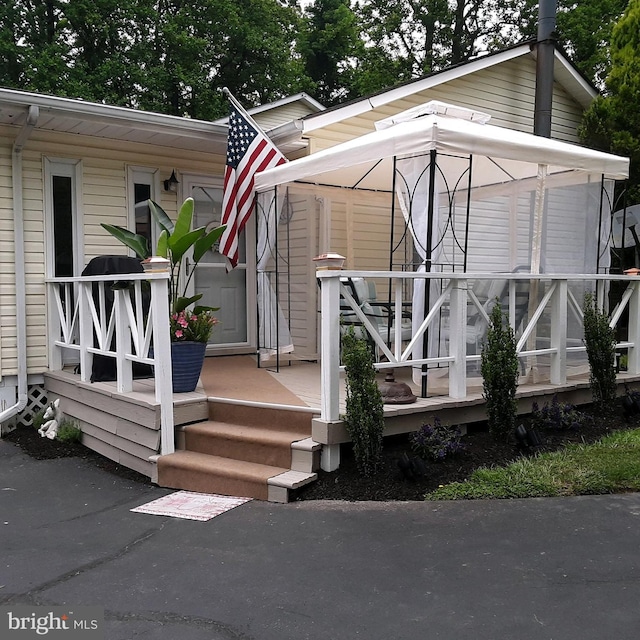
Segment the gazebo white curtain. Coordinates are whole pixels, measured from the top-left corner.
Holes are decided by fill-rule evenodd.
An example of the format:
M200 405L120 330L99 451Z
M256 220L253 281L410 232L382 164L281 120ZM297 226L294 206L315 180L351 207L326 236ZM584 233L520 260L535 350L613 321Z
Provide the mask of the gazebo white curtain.
M278 277L277 268L277 237L278 225L286 199L286 193L284 189L275 188L259 195L257 203L258 228L257 239L257 288L259 352L261 357L266 357L293 352L294 348L287 320L277 296L275 281Z

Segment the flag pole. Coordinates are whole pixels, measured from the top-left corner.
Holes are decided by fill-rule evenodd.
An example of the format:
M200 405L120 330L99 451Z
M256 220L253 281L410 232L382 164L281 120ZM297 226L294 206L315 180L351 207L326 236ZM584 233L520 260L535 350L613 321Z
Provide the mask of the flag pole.
M229 89L226 86L221 89L222 93L226 96L231 103L244 117L250 121L253 126L264 136L269 140L271 140L269 136L266 133L250 115L237 99L233 95Z

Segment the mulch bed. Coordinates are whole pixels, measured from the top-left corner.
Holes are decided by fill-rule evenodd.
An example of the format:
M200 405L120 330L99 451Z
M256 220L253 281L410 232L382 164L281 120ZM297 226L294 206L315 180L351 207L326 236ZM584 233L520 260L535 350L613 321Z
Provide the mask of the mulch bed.
M292 500L403 501L422 500L426 492L448 483L467 479L475 469L484 466L505 465L523 455L531 455L517 449L515 442L497 442L490 436L484 423L471 426L463 440L466 451L452 458L426 464L425 475L411 480L406 478L399 469L398 462L404 454L413 456L407 434L385 438L381 468L374 476L364 477L358 472L350 446L342 445L340 469L330 473L320 471L318 481L293 493ZM149 478L107 459L78 443L63 443L41 437L35 428L30 426L19 426L3 439L17 445L29 456L39 459L52 459L64 457L79 457L114 475L133 481L150 484ZM640 427L640 416L626 422L621 412L602 414L587 406L580 409L593 417L591 423L577 430L561 431L548 431L541 434L545 441L539 451L553 451L575 442L591 443L615 430ZM519 422L527 423L527 417Z
M426 493L448 483L466 480L476 468L487 466L503 466L524 455L532 455L518 449L514 440L507 442L496 442L488 433L486 423L480 423L470 427L467 435L462 438L465 448L464 452L440 462L426 463L425 476L408 480L399 469L398 462L405 452L409 457L413 456L407 434L385 438L382 464L379 472L370 477L363 477L358 471L350 445L342 445L340 469L330 473L320 471L318 481L299 490L293 498L297 500L408 501L423 500ZM537 451L555 451L570 443L591 443L616 430L640 426L640 419L636 418L627 423L621 412L603 415L588 406L580 408L581 412L593 416L592 422L578 430L552 430L541 433L543 444ZM527 425L528 417L518 421Z
M15 430L4 436L3 440L14 443L25 453L31 457L40 460L54 459L68 457L75 457L84 459L97 467L124 479L147 484L151 484L149 478L109 459L78 443L65 443L40 436L36 428L32 426L19 425Z

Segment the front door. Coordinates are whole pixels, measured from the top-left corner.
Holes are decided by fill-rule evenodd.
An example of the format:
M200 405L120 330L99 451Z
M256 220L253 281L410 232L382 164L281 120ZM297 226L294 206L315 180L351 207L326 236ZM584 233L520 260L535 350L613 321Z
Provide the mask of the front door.
M202 258L195 270L192 280L194 292L204 294L199 304L220 308L215 314L220 322L215 328L208 347L208 353L214 354L245 353L255 351L255 314L247 311L255 308L255 301L252 305L249 300L256 300L252 279L247 276L254 272L254 251L247 251L247 241L252 245L254 233L251 221L239 238L240 256L238 266L227 274L225 258L218 252L217 245ZM222 185L210 179L183 176L184 197L194 197L194 227L207 226L208 230L221 224L222 200Z

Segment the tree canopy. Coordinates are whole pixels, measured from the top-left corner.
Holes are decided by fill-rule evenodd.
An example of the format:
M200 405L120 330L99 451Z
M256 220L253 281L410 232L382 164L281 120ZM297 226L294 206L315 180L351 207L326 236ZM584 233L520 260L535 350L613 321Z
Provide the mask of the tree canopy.
M630 157L631 161L628 197L628 204L640 203L640 0L630 0L624 14L613 29L611 44L611 70L606 79L606 94L596 99L586 113L579 132L584 141L593 147Z
M226 85L245 105L252 106L305 90L328 106L355 98L535 36L537 19L537 0L316 0L303 11L296 0L200 0L196 3L183 0L9 0L0 6L0 85L204 119L224 116L228 107L219 89ZM626 8L627 0L558 0L557 37L586 76L601 86L610 70L609 43L612 27Z

